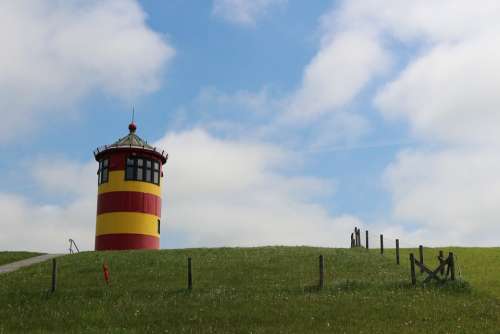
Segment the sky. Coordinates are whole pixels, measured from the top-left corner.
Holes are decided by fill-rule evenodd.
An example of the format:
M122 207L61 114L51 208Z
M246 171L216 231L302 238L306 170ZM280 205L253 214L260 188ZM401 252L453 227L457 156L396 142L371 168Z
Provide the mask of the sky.
M74 0L62 1L24 0L0 2L0 112L2 127L0 134L0 250L67 251L69 238L74 239L83 251L94 248L97 178L93 150L127 134L133 107L139 136L170 153L164 171L161 248L280 245L310 245L347 248L351 231L357 226L390 239L400 238L402 247L420 245L498 246L500 231L500 59L500 3L495 0L482 0L481 5L465 0L348 0L326 1L270 0L155 1L151 0Z

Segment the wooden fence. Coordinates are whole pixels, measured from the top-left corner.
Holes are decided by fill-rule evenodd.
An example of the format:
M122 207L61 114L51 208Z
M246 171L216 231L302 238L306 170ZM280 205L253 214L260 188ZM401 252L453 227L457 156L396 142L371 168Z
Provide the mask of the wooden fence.
M410 278L413 285L416 285L417 281L415 267L418 267L421 274L427 274L427 276L422 283L426 284L433 280L442 283L446 282L448 280L455 281L455 256L451 251L445 259L442 249L440 250L437 258L440 264L434 269L429 268L424 262L424 249L423 245L419 245L418 249L419 255L418 261L412 252L409 256L410 266ZM353 233L351 233L351 248L362 248L369 249L369 231L365 230L365 247L362 246L361 239L361 229L355 227ZM400 240L395 238L395 256L396 264L400 266ZM380 254L384 256L384 235L380 233Z

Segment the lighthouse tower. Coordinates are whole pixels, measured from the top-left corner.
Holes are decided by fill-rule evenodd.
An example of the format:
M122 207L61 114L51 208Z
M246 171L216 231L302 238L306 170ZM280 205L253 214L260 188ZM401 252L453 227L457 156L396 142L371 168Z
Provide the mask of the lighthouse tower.
M95 250L155 249L159 248L161 216L161 187L163 175L162 166L166 163L168 156L164 151L160 151L136 135L136 126L133 122L128 126L129 134L110 145L106 145L94 151L94 156L99 165L98 174L98 189Z

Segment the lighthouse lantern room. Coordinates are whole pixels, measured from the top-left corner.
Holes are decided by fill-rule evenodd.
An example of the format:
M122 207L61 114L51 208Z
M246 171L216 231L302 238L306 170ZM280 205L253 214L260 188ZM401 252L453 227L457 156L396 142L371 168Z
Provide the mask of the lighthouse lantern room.
M168 155L165 151L160 151L136 135L136 125L132 122L129 126L129 134L110 145L106 145L95 150L94 156L99 165L98 172L98 189L95 250L155 249L159 248L161 216L161 190L163 174L162 167L167 161Z

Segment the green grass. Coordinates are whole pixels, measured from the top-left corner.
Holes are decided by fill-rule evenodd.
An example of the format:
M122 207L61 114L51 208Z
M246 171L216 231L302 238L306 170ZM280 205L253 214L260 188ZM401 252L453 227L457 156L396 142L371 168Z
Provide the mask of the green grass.
M459 280L453 284L410 287L406 254L401 266L395 265L390 249L381 257L376 251L298 247L265 247L260 248L231 248L120 252L91 252L59 258L58 290L53 296L48 293L50 282L50 262L39 264L16 272L0 276L0 333L25 332L197 333L472 333L500 333L500 314L499 289L496 278L500 272L498 264L490 265L490 261L498 260L499 249L455 249L462 275L467 281ZM324 254L326 262L327 286L321 291L316 290L319 254ZM193 258L194 288L192 292L186 290L186 260L189 255ZM101 266L105 259L109 264L111 276L111 287L104 284Z
M0 254L0 265L7 264L13 262L40 255L40 253L28 252L13 252L1 251Z

